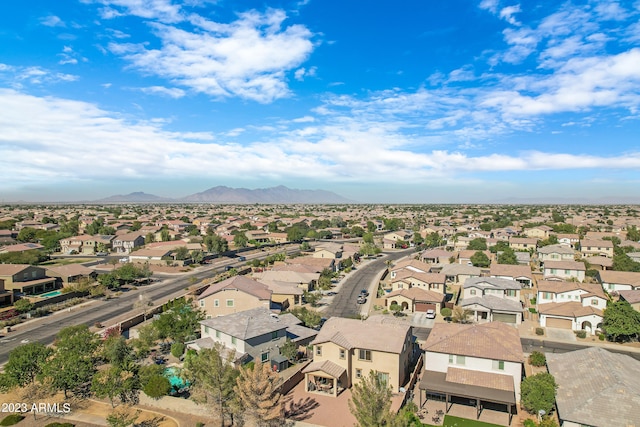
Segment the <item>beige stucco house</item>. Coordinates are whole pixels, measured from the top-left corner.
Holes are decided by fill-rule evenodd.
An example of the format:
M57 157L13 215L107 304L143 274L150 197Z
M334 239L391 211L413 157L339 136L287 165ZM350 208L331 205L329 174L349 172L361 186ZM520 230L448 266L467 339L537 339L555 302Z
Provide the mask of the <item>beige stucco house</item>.
M270 308L272 291L264 284L243 276L235 276L220 282L210 285L197 299L197 303L199 308L204 311L206 317L211 318L230 314L238 312L261 307L266 308Z

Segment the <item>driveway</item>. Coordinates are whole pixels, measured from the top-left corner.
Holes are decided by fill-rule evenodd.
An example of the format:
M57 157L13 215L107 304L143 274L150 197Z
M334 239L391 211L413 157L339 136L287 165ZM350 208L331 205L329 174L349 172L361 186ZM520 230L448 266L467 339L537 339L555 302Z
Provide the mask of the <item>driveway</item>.
M412 315L411 321L411 325L415 327L427 328L432 329L435 323L435 319L428 319L425 312L417 312Z
M555 341L568 342L577 342L576 336L572 330L557 328L552 328L546 327L546 335L547 339Z

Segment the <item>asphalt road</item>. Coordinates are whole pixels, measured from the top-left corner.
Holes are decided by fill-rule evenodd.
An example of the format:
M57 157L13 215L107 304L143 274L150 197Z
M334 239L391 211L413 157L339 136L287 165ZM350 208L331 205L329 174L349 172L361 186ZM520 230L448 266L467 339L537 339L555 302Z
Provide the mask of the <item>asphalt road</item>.
M134 305L141 294L154 303L160 303L170 295L184 293L184 289L192 284L193 278L198 281L212 276L223 269L225 265L239 266L245 263L235 262L233 258L221 259L215 264L199 268L190 273L186 273L178 277L158 274L152 277L162 280L145 286L141 286L136 290L129 290L123 293L118 297L107 300L93 300L88 304L72 308L68 311L63 310L46 317L35 319L29 322L12 327L13 331L0 338L0 365L6 363L10 352L25 341L32 342L38 341L46 345L51 344L59 331L65 327L82 324L92 326L97 322L108 325L112 319L134 310ZM278 251L267 251L244 255L248 260L265 257ZM286 248L287 253L299 252L299 246Z
M332 317L339 317L354 318L360 315L361 309L361 305L357 304L357 298L362 289L367 289L370 295L366 304L370 304L370 299L375 296L378 284L377 279L381 272L387 268L386 261L390 260L394 261L415 252L415 248L411 248L402 251L387 253L383 256L372 261L364 261L358 264L356 271L347 277L341 285L340 290L331 303L323 312L323 316L327 318Z

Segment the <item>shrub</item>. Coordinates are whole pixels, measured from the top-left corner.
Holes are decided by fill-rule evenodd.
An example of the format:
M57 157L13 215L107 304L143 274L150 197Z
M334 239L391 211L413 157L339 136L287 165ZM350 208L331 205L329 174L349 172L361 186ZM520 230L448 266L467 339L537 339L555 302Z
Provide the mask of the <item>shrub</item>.
M538 351L533 351L535 352L532 352L528 359L529 363L533 366L540 367L545 365L546 363L546 356L542 353Z
M544 328L540 327L537 327L535 330L536 335L539 335L540 336L544 335Z
M0 422L0 426L11 426L16 424L23 420L25 417L24 415L16 413L12 414L11 414L6 417L1 421Z
M534 307L530 307L528 310L530 311L528 312L535 313L533 314L537 313L536 309Z
M530 303L533 305L535 305L537 301L536 297L534 297L530 299Z
M183 355L183 354L185 350L185 345L181 342L176 342L172 344L171 349L171 353L174 357L178 358Z
M585 330L581 330L579 331L575 331L575 333L577 337L582 339L586 338L586 336L587 332Z
M523 427L537 427L537 426L536 422L530 419L524 420Z
M604 341L605 339L605 335L601 333L597 335L599 336L598 337L600 341Z
M148 396L154 399L158 399L164 396L168 395L171 390L171 384L168 378L161 375L154 375L149 378L147 384L143 388L144 393Z
M205 424L202 422L197 422L196 425L196 427L204 427Z
M75 427L75 425L71 423L64 423L54 422L52 423L46 424L45 427Z
M445 307L441 309L440 314L444 317L451 317L452 313L452 310L449 308L447 307Z

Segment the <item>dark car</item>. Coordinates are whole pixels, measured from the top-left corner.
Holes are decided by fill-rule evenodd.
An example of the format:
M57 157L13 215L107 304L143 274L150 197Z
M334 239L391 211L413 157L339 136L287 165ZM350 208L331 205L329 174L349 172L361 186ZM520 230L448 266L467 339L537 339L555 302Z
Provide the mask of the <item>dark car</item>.
M365 297L365 298L369 296L369 292L365 289L362 289L360 292L360 296Z

